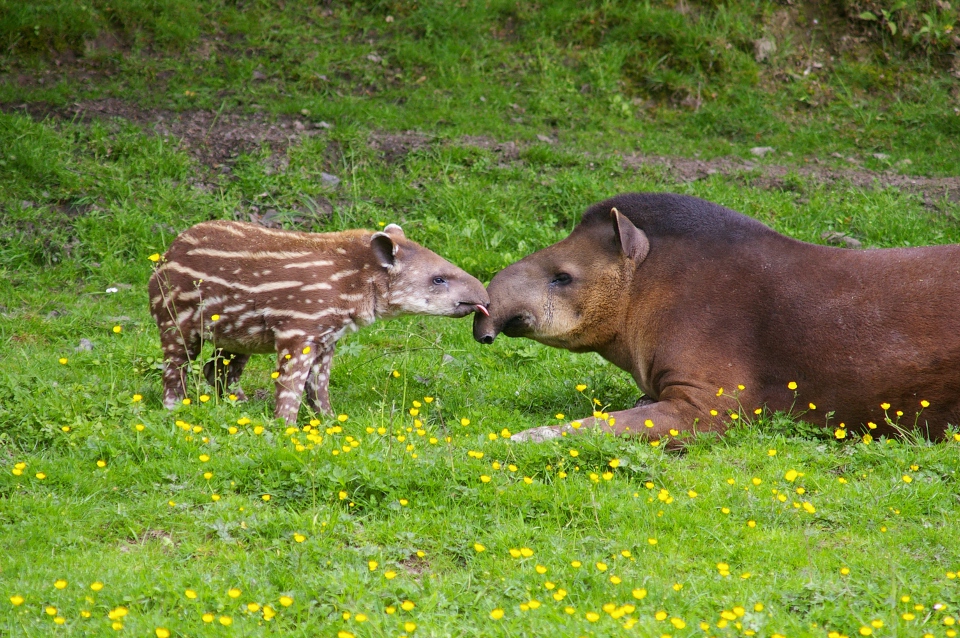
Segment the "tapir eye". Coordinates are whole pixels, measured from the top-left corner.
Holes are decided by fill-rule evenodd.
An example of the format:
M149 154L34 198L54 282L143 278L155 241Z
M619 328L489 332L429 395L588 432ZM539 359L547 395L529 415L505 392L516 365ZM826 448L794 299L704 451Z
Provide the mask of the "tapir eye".
M433 278L432 283L435 285L441 285L447 282L446 281L443 277L442 277L438 276Z
M569 284L572 282L572 278L569 274L565 273L557 273L551 281L551 285L557 285L564 286Z

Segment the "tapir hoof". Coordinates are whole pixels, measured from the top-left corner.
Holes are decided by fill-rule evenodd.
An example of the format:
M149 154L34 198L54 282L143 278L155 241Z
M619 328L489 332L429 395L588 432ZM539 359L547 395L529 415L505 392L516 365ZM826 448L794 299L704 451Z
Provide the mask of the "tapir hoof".
M532 428L528 430L515 434L511 436L511 441L518 442L542 442L561 437L563 433L573 431L569 426L565 425L563 426L547 426Z

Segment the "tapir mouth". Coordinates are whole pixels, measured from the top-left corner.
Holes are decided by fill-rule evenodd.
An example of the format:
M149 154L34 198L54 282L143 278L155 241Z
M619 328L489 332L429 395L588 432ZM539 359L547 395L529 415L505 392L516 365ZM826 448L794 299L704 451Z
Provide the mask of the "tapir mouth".
M529 331L529 327L527 319L522 315L516 315L506 321L503 325L500 331L507 336L512 338L525 336Z

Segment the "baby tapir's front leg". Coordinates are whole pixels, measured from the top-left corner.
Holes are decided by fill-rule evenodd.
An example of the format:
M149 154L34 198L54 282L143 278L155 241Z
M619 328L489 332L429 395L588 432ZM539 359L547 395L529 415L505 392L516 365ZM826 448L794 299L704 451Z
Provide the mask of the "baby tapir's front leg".
M304 339L293 341L277 342L278 362L278 374L275 384L275 417L282 419L292 426L296 421L302 396L313 363L316 358L315 345Z
M317 346L317 355L312 364L306 384L306 395L308 403L315 411L331 415L332 411L329 396L329 384L331 364L334 353L336 342L332 341Z

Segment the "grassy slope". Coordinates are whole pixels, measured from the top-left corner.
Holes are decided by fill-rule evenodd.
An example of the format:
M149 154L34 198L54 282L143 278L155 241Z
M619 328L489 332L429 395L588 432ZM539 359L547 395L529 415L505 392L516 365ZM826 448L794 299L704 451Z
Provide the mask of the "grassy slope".
M765 144L802 155L886 153L915 162L900 170L956 175L957 139L947 76L904 61L890 67L841 59L818 79L770 79L795 61L787 40L772 70L753 63L751 47L773 9L753 4L683 15L662 9L535 11L526 4L467 5L457 10L397 4L315 11L256 4L245 11L170 3L167 22L122 4L131 53L101 55L96 80L0 85L2 100L65 102L110 95L161 107L245 109L251 105L337 123L336 129L290 149L288 170L271 174L260 155L242 157L212 193L195 187L189 178L205 172L187 154L127 126L32 121L20 115L0 115L0 197L5 225L0 240L0 468L0 634L46 636L60 617L63 635L113 635L108 611L124 606L123 633L330 635L613 635L629 624L643 635L824 635L828 632L948 636L957 611L957 443L833 441L776 416L737 429L723 441L701 441L680 457L641 442L588 437L545 445L510 446L499 434L590 411L592 398L619 409L637 398L631 380L596 358L503 339L487 349L473 344L466 322L411 318L376 325L341 342L332 380L333 400L346 422L325 419L314 442L271 421L271 398L238 406L196 400L172 416L159 405L158 339L146 309L147 254L162 250L174 229L248 205L262 192L283 211L308 194L338 201L325 230L401 220L408 234L485 279L522 255L565 236L585 204L623 190L669 189L717 200L809 242L828 229L854 234L872 247L960 241L953 204L934 215L915 198L895 192L828 188L796 179L790 192L751 188L749 175L676 185L667 171L625 172L611 150L727 155ZM368 131L413 128L451 139L388 164L367 146ZM461 133L534 141L538 133L557 135L562 143L526 145L521 161L502 165L493 153L455 143ZM670 73L627 73L657 55L655 34L674 33ZM244 387L269 390L272 362L263 356L251 364ZM3 61L13 75L59 70L39 57ZM695 112L670 103L698 84L713 97ZM337 192L318 185L321 169L346 177ZM96 205L79 217L57 212L64 202ZM797 102L800 88L825 100L811 111ZM408 411L420 400L422 436ZM93 352L73 352L81 337L94 341ZM641 27L657 31L639 43L630 39ZM695 53L720 42L716 60Z

